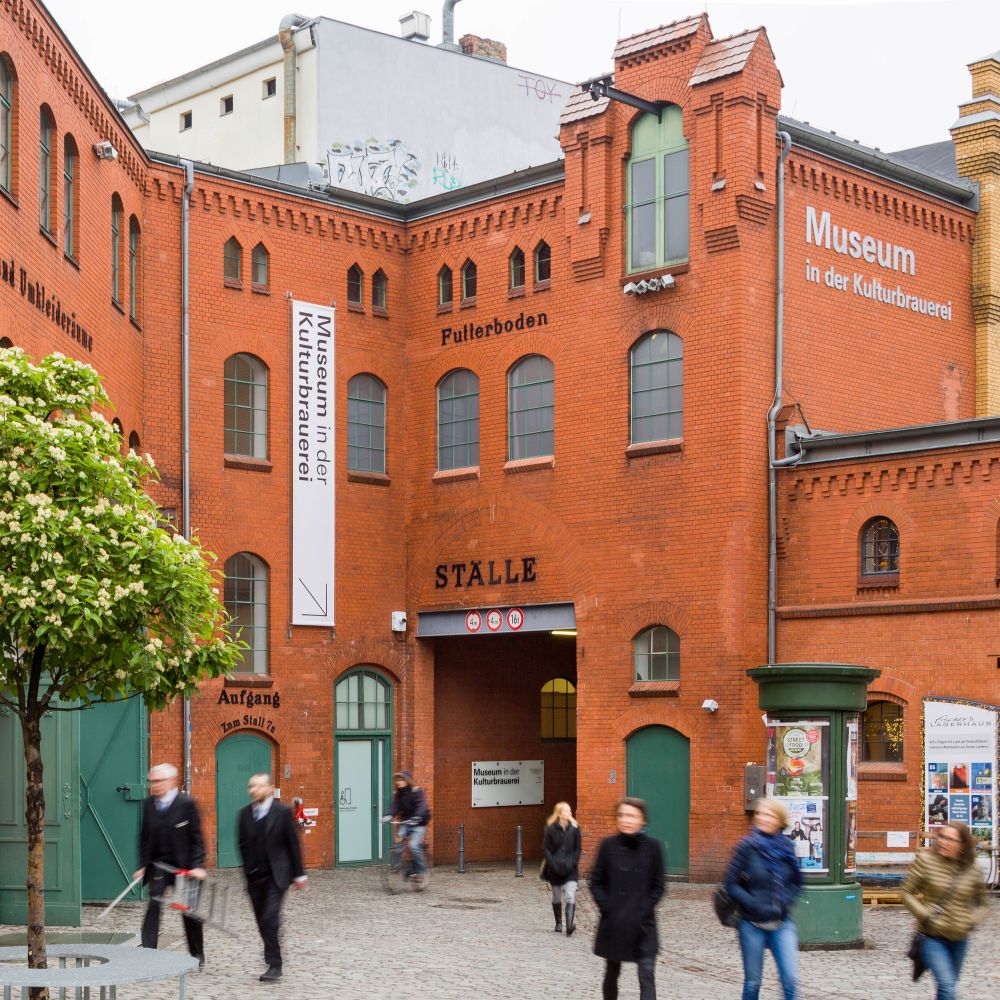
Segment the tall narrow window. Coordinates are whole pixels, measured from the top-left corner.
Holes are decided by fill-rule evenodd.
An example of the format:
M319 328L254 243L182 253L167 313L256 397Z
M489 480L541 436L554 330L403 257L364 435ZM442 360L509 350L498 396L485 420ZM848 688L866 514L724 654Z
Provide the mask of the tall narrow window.
M534 269L535 273L534 280L538 283L549 281L551 277L551 250L548 244L543 239L536 247L534 253Z
M630 354L631 384L631 441L634 444L682 437L683 411L683 366L681 337L666 331L654 331L643 336L632 348Z
M511 291L523 289L525 284L525 256L523 250L516 246L509 257L509 286Z
M451 372L442 379L438 386L438 469L445 470L478 466L479 462L479 378L471 371L461 369Z
M268 458L267 423L268 391L268 370L262 361L250 354L240 353L227 358L224 368L224 450L227 455L263 459Z
M363 373L352 377L348 383L348 470L385 473L385 428L386 386L373 375Z
M259 243L252 249L251 268L251 279L253 287L260 290L268 289L269 283L269 254L263 243Z
M903 731L904 719L902 707L894 702L882 701L875 701L870 703L862 716L862 761L902 762L904 745ZM943 789L947 792L947 783Z
M509 448L509 459L513 460L552 455L554 451L554 371L552 363L549 359L539 355L531 355L520 360L511 370L508 377Z
M233 634L248 645L242 656L242 666L245 671L260 674L268 674L268 567L257 555L242 551L230 557L225 564L224 603L231 620L228 627Z
M137 218L133 214L129 221L129 317L138 323L141 303L140 285L141 269L141 232Z
M349 304L359 305L363 305L363 273L358 265L354 264L348 269L347 276L347 296Z
M77 220L78 215L77 186L77 148L72 136L67 134L64 139L63 176L63 200L64 204L63 221L63 244L65 253L71 257L76 257L78 245Z
M117 193L112 196L111 219L111 275L112 297L113 301L120 304L122 300L121 285L121 246L123 206L120 198Z
M138 454L140 452L141 444L139 436L137 432L133 430L129 435L128 441L129 449L136 452Z
M446 266L442 266L438 273L438 306L450 306L453 301L453 277L451 269Z
M461 271L462 285L462 300L468 300L475 299L477 294L477 266L473 261L467 260L463 266Z
M387 278L384 272L380 268L372 275L372 305L373 309L385 310L387 307Z
M867 521L861 532L861 575L866 576L893 575L899 574L900 543L898 530L893 521L885 517L877 517Z
M655 626L645 630L637 636L634 642L634 681L659 681L680 679L680 643L678 635L670 628L663 626Z
M242 246L235 236L229 238L224 245L224 280L227 285L240 287L242 283Z
M5 53L0 53L0 186L9 194L14 194L14 144L16 113L16 78L12 64Z
M576 688L572 682L564 678L556 678L545 683L541 689L541 739L576 739Z
M669 104L662 112L660 120L653 113L640 116L632 126L632 145L628 173L627 216L630 271L638 271L686 261L689 253L689 172L688 145L683 133L681 108Z
M54 123L50 112L43 106L40 111L39 168L39 221L41 228L51 235L53 228L52 209L51 200L53 163L52 144L54 137Z

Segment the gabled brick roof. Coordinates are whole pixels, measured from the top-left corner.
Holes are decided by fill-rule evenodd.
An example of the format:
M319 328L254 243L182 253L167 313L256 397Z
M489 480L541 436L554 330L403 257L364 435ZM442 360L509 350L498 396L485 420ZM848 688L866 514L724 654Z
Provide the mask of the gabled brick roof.
M600 114L609 106L610 98L602 97L595 102L587 91L578 90L571 94L566 103L560 117L560 125L563 125Z
M696 15L648 30L632 36L619 40L614 52L614 59L618 60L644 50L682 39L695 34L706 15Z
M751 52L759 37L766 34L763 28L758 28L725 38L712 40L705 47L689 84L693 86L740 72L744 69Z

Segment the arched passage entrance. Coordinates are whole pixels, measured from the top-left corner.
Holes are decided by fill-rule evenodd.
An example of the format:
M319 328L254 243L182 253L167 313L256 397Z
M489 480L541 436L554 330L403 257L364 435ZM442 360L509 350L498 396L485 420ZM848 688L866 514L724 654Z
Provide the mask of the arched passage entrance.
M272 773L272 745L267 739L253 733L241 732L227 737L217 744L216 753L217 868L238 867L241 862L238 846L237 827L237 813L248 802L247 785L250 776L259 773Z
M690 758L690 742L686 736L671 728L655 725L638 730L626 741L627 795L645 799L649 812L647 832L661 840L665 847L668 875L687 877L689 870Z

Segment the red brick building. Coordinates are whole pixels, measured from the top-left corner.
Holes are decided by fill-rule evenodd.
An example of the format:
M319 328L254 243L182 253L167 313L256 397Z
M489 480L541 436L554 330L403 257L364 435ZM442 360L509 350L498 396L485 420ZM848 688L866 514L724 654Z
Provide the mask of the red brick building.
M385 848L378 825L393 768L410 768L432 796L437 860L453 858L460 823L471 860L512 858L517 824L532 856L551 803L566 798L578 808L588 850L610 827L610 807L626 790L649 797L676 876L714 877L744 824L743 765L764 755L756 690L744 671L768 660L768 409L773 404L782 139L789 136L784 178L784 391L777 425L790 461L778 476L776 659L857 662L882 669L871 698L896 709L872 713L871 753L898 758L862 767L860 850L874 849L886 830L921 828L920 698L927 694L997 701L997 405L990 332L996 324L995 233L976 234L986 197L968 180L996 170L1000 139L977 119L955 135L963 176L930 168L926 150L888 156L779 116L781 79L764 29L717 40L701 15L618 42L613 79L571 98L562 118L563 160L403 207L334 190L315 191L143 152L42 7L3 1L0 46L9 80L9 183L0 182L1 256L15 276L2 290L2 335L35 356L57 349L91 361L103 374L124 430L155 456L162 475L156 498L180 528L197 532L227 570L226 600L252 646L243 675L205 685L191 701L191 784L220 864L236 864L231 823L248 771L271 768L283 795L318 811L305 843L312 866L370 862ZM335 516L335 627L293 626L292 503L296 454L292 301L336 306L333 377ZM474 805L473 769L535 773L544 769L544 804ZM863 534L877 517L894 522L896 572L863 573ZM184 712L181 703L151 720L151 759L184 760ZM51 112L53 228L39 232L40 113ZM21 269L87 329L85 344L58 327L19 288ZM184 450L184 332L189 346L189 453ZM976 94L1000 69L996 58L973 65ZM77 151L67 216L64 171L69 132ZM616 98L622 92L655 105L645 111ZM118 159L99 159L94 144L108 142ZM961 150L994 141L993 156Z

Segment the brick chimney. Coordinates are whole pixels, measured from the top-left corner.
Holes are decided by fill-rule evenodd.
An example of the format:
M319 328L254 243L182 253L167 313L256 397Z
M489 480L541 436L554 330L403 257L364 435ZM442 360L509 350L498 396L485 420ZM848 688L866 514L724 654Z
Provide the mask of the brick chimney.
M505 44L495 40L482 38L472 34L466 34L460 38L459 42L462 52L466 54L478 56L505 64L507 60L507 48Z

